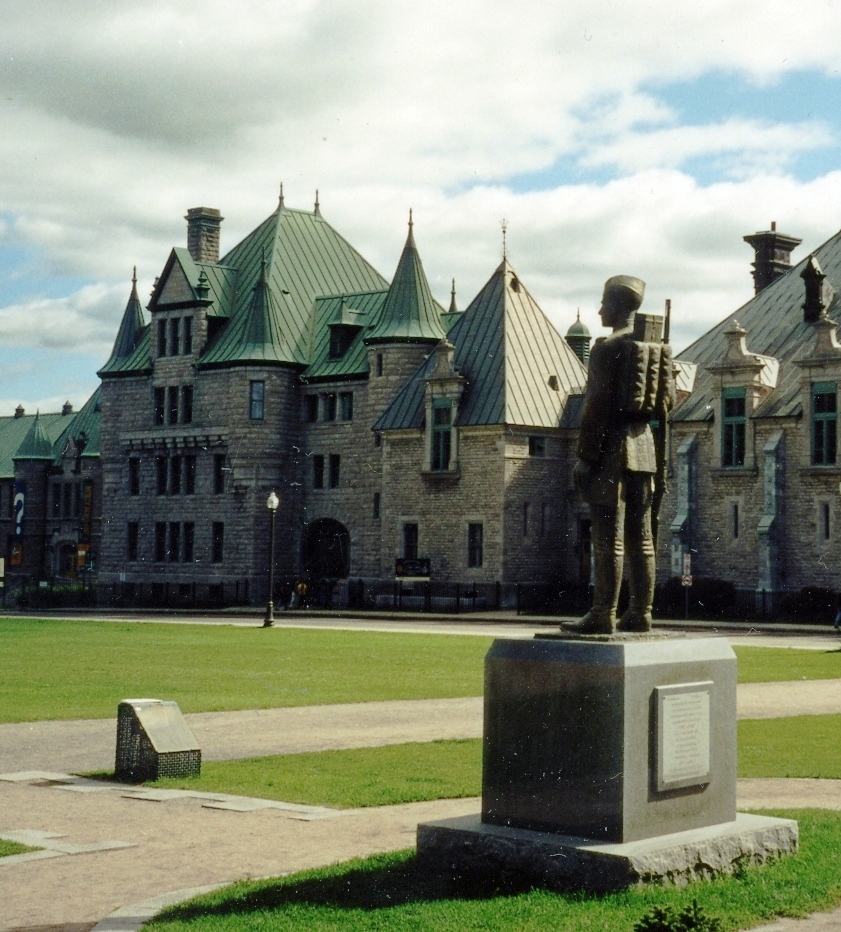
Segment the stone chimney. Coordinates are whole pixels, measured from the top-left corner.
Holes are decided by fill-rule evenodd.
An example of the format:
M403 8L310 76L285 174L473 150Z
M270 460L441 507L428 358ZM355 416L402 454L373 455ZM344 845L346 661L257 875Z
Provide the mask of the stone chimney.
M775 220L768 231L759 232L743 237L744 241L748 242L755 250L755 260L752 266L756 294L791 269L790 253L803 241L777 232Z
M25 408L20 403L15 410L14 415L14 419L19 419L25 415Z
M73 411L73 406L68 399L63 405L61 411L62 416L66 416L70 415Z
M188 222L188 249L194 261L203 263L214 264L218 262L220 245L220 228L223 218L219 210L205 207L190 208L185 218Z

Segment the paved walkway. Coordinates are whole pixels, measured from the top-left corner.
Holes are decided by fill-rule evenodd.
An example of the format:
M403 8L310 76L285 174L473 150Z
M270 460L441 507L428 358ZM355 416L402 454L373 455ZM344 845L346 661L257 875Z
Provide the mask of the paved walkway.
M204 760L236 759L245 757L376 746L408 742L482 737L482 701L481 697L435 700L397 701L191 714L186 717L201 747ZM84 772L113 768L116 740L116 719L0 724L0 773L25 770ZM738 686L738 714L740 718L772 718L790 716L841 713L841 679L745 684Z

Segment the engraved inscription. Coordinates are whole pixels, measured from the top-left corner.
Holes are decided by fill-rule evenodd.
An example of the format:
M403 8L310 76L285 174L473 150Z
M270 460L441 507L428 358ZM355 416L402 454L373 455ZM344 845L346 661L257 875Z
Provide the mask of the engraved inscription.
M663 700L663 782L670 783L704 777L709 773L709 692L704 691L667 696Z
M657 688L657 790L662 791L701 785L709 782L710 768L710 692L712 682L682 684Z

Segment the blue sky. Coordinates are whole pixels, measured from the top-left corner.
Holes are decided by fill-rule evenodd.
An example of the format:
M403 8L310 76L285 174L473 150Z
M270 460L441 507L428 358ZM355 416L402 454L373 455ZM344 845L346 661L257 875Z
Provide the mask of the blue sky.
M841 20L827 3L796 10L778 0L705 3L684 9L662 0L614 5L603 0L498 4L369 0L347 7L325 2L266 4L244 0L233 22L225 2L209 0L199 8L179 0L131 0L124 4L57 5L47 0L8 11L0 42L0 335L0 416L18 403L55 410L66 397L79 406L96 385L95 369L106 359L137 267L144 301L171 248L185 242L184 214L191 205L217 206L223 212L223 252L273 210L281 180L290 206L308 209L319 187L323 215L387 276L391 276L404 239L407 208L414 208L416 237L434 292L445 303L454 276L461 306L466 305L499 263L502 219L507 221L510 260L539 303L563 332L578 309L596 335L600 285L608 275L625 272L646 278L651 310L673 300L675 343L684 345L751 296L750 251L740 238L777 221L779 228L804 240L796 261L841 227Z

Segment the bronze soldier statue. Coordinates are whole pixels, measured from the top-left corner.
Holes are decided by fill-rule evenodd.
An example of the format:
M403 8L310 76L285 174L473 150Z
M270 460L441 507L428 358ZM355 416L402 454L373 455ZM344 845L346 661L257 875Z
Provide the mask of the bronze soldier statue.
M671 350L667 344L645 342L634 339L634 314L643 301L645 282L630 276L616 276L606 281L600 313L603 325L613 329L612 335L596 340L589 358L589 371L573 477L577 489L590 506L595 578L592 608L580 621L563 624L565 630L584 634L649 631L655 580L655 547L652 532L652 501L655 483L665 481L665 458L657 455L651 424L656 418L662 427L675 400ZM617 624L616 614L626 549L630 600L629 607Z

